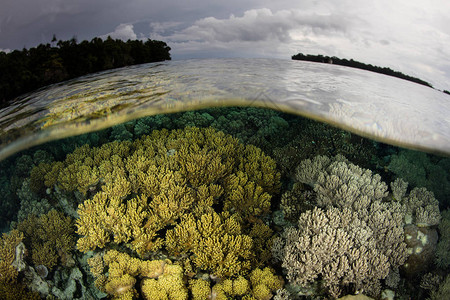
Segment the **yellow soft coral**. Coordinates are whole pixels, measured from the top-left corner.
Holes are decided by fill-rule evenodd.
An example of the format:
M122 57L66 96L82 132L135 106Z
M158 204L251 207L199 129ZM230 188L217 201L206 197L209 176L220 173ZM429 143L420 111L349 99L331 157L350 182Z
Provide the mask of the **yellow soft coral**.
M210 287L211 283L203 279L197 279L191 280L189 286L194 299L231 299L262 300L272 299L273 293L283 286L283 281L276 276L271 268L266 268L264 269L255 269L247 276L249 280L243 276L239 276L234 279L227 279L215 284L212 288Z
M107 282L105 286L105 291L110 295L115 296L119 296L126 295L132 291L136 282L136 279L132 276L128 274L124 274L123 276L119 277L114 277Z
M46 214L40 216L30 215L23 221L17 225L17 229L24 233L24 242L30 252L33 264L38 265L44 265L50 269L54 267L59 260L64 264L70 265L74 261L70 258L75 246L75 236L74 238L75 229L73 219L53 209Z
M262 187L266 192L271 193L277 193L281 185L280 181L281 173L277 171L276 162L272 158L268 156L259 148L253 145L247 145L241 156L238 157L239 161L239 170L247 174L250 180L254 182L258 185Z
M23 234L17 230L13 230L9 233L3 233L2 237L0 240L0 283L11 283L16 281L18 274L18 270L13 265L16 259L16 247L22 242L23 238Z
M0 299L5 300L15 300L19 299L36 300L40 300L41 298L38 292L32 292L27 290L25 285L24 284L16 283L4 283L6 282L0 280Z
M166 130L154 131L148 136L144 136L133 142L113 142L92 148L86 145L78 148L63 161L37 167L32 173L36 177L44 177L46 187L51 188L55 185L66 191L77 191L89 198L78 208L79 218L76 222L77 232L81 236L77 244L78 249L84 252L105 247L111 243L122 244L137 252L140 257L147 257L163 245L164 230L177 224L183 215L193 213L197 218L214 212L215 206L231 213L239 213L245 222L253 222L262 215L269 212L271 195L278 190L280 183L280 176L275 167L275 162L258 148L241 144L236 138L210 128L189 127L184 129L170 131ZM229 259L221 272L228 273L227 268L243 269L242 262ZM249 241L249 237L228 237L230 242L245 248ZM217 246L215 241L208 241L205 246L212 250Z
M266 300L271 299L273 295L272 293L279 289L283 286L283 281L273 274L273 270L267 267L263 269L257 268L251 272L250 277L249 275L252 288L252 293L255 298L259 300Z
M80 217L76 222L77 228L77 233L83 236L77 241L77 248L84 252L95 249L97 247L102 248L112 240L117 243L127 242L132 239L136 239L128 246L140 253L152 250L158 250L160 243L153 239L159 227L144 227L148 213L146 209L147 207L147 198L144 196L138 196L124 203L120 198L114 197L109 197L106 192L98 192L92 200L88 200L79 206L78 213ZM153 247L148 246L151 242Z
M260 221L253 224L249 233L248 234L253 240L253 250L254 256L252 262L252 267L261 267L267 263L272 257L272 248L275 237L272 230L269 226L265 224L261 221Z
M195 300L202 300L210 298L211 294L211 289L210 284L208 281L201 279L195 279L190 281L190 290L192 294L192 299Z
M146 278L142 281L141 288L144 299L156 299L154 300L162 299L183 300L188 299L188 293L187 289L184 284L183 279L183 270L181 266L175 265L168 265L168 264L164 266L164 273L156 279Z
M110 250L102 255L98 254L88 260L92 273L96 278L95 284L101 290L118 299L132 299L140 293L149 299L158 299L158 293L166 295L172 295L170 299L186 299L179 296L187 294L187 290L182 280L183 274L183 270L180 266L172 265L170 261L156 260L142 260L116 250ZM142 282L140 287L136 285L138 278L143 278ZM156 285L158 292L152 290ZM163 288L162 285L172 285ZM147 282L144 289L144 282Z
M250 290L250 285L249 281L242 276L239 276L235 279L226 279L215 288L220 288L229 296L243 296L249 292Z
M235 174L230 175L226 180L227 184L227 197L224 204L224 209L237 211L241 213L246 217L255 216L259 216L268 213L270 210L270 202L271 196L264 191L262 187L255 184L255 182L249 181L249 177L243 172L240 171Z
M193 253L192 260L197 267L204 270L209 270L219 277L227 277L244 273L249 270L252 245L252 239L248 236L240 233L240 224L233 217L226 214L220 215L214 212L205 214L197 219L192 214L188 215L172 230L167 231L166 238L166 245L169 251L179 254L186 253Z

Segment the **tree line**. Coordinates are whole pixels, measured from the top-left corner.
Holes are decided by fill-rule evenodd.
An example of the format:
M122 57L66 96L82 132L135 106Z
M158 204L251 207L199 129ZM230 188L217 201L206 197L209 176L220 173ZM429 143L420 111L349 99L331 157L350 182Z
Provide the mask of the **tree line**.
M299 60L316 62L327 63L362 69L391 76L396 77L410 81L427 86L433 88L431 84L418 78L410 76L386 67L382 67L374 66L370 64L365 64L361 62L353 60L341 59L337 57L333 56L314 55L298 53L298 54L292 56L292 60Z
M171 48L164 42L156 40L129 40L125 42L121 40L108 37L107 39L95 38L90 41L85 40L78 44L76 37L66 41L58 40L54 36L51 44L41 44L33 48L13 51L9 53L0 52L0 105L22 94L47 85L95 72L137 64L162 61L171 59L170 52Z

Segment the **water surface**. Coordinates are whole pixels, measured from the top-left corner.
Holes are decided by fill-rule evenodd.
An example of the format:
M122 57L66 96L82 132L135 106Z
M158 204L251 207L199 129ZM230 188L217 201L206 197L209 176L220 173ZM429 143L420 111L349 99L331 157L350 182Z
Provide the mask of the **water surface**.
M86 76L46 88L15 100L9 107L0 110L0 160L20 150L46 141L96 130L143 116L209 107L238 105L267 107L324 121L373 139L401 146L450 155L450 105L449 96L430 88L396 78L362 70L333 65L297 61L262 59L212 59L202 60L172 61L128 67Z

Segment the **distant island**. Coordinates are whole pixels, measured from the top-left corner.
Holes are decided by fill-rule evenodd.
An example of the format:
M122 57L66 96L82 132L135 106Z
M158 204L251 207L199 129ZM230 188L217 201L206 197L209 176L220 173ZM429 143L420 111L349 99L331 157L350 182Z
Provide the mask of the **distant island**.
M100 38L94 38L90 42L85 40L78 44L76 37L66 41L57 41L54 35L51 43L41 44L33 48L13 51L9 53L0 52L0 107L10 100L22 94L44 86L91 73L121 67L138 64L162 61L171 59L170 52L171 48L164 42L156 40L128 40L127 42L109 37L104 40Z
M334 57L319 55L311 55L309 54L305 55L301 53L292 56L292 60L298 60L316 62L327 63L345 66L355 68L367 70L374 72L396 77L410 81L427 86L433 88L431 84L418 78L413 77L391 69L386 67L382 67L374 66L370 64L365 64L358 61L353 60L341 59L337 57L333 56ZM443 92L449 93L447 90Z

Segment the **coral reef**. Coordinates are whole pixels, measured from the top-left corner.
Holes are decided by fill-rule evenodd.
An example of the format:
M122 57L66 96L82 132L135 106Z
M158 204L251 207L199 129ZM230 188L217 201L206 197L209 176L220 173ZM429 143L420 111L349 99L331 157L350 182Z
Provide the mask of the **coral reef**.
M334 156L339 154L344 155L359 165L368 168L377 160L376 155L377 153L376 144L369 140L349 132L334 127L328 124L316 122L316 121L304 118L296 118L289 121L289 129L291 133L287 133L283 132L283 136L288 137L288 140L280 145L276 145L272 155L279 165L283 175L290 176L295 173L295 167L299 165L301 161L319 155Z
M403 264L406 259L406 246L403 242L403 232L401 223L394 221L398 220L390 210L373 205L366 216L347 208L339 209L332 207L326 210L316 208L301 215L298 222L298 228L288 228L276 243L283 243L282 253L275 253L274 257L283 257L283 266L287 271L287 278L292 284L307 285L321 278L321 284L328 294L336 298L344 291L363 291L377 295L380 291L380 285L379 280L384 278L388 275L389 269Z
M381 299L394 293L398 299L413 295L411 288L420 297L430 294L433 299L446 298L444 287L439 292L437 286L449 264L448 212L440 216L438 199L448 197L447 189L449 160L421 154L414 156L315 121L294 118L276 111L252 108L214 108L205 110L146 117L97 132L52 143L13 158L7 167L0 166L2 208L9 220L19 207L17 230L4 237L0 252L0 299L23 294L30 290L39 292L41 297L67 299L99 298L126 299L242 299L249 300L313 298L335 298L350 293L359 293L345 298L362 298L364 293ZM408 280L414 280L429 270L429 276L424 276L420 287L410 288ZM72 251L76 248L86 254L73 266ZM276 167L282 167L284 195L279 195L281 176ZM385 182L393 181L393 174L411 181L411 187L399 178L388 186ZM438 269L432 271L434 254ZM384 180L371 170L378 169ZM287 283L280 277L282 267ZM279 239L274 233L284 230ZM271 214L276 205L282 209ZM74 224L64 213L76 219ZM36 293L24 297L38 297ZM438 225L439 241L436 247Z
M0 282L0 299L9 300L25 299L30 300L37 300L41 299L39 293L35 292L27 291L26 286L22 284L17 283L11 284L6 284L5 282L1 281Z
M260 300L271 299L275 291L282 288L283 282L278 277L273 274L274 273L271 269L267 267L263 269L256 269L251 272L249 278L251 285L252 294L256 299Z
M311 209L315 206L315 195L312 191L304 190L302 183L295 183L292 188L292 189L282 194L280 206L283 212L285 219L292 223L296 223L301 213Z
M23 270L22 256L24 251L24 247L22 242L23 238L23 234L17 230L13 230L8 233L3 233L2 237L0 240L0 283L15 283L17 279L18 273Z
M77 231L81 236L77 243L77 248L84 252L98 248L104 248L108 243L124 244L142 257L163 247L164 236L160 235L161 230L167 226L176 224L181 216L190 210L198 215L213 211L212 205L222 205L224 210L239 213L244 224L270 211L270 193L278 192L280 185L280 175L276 170L275 162L254 146L240 144L236 139L210 128L187 128L183 130L166 130L156 131L133 142L128 141L107 143L98 148L91 148L86 145L77 149L62 162L55 162L50 165L42 164L31 171L32 175L44 178L46 187L54 190L77 191L90 198L80 205L78 211L79 217L76 221Z
M396 177L401 178L414 187L423 187L430 191L432 191L436 197L441 202L443 207L450 205L450 176L448 172L450 168L450 158L444 158L421 152L410 150L401 150L397 154L391 155L389 165L386 167L397 176Z
M388 194L388 188L379 175L350 163L342 155L331 158L324 156L316 156L315 158L302 161L298 167L296 175L297 180L312 187L314 192L314 203L319 207L302 213L298 220L297 228L288 228L273 245L274 257L282 261L290 283L307 286L321 279L321 285L325 292L333 297L337 297L343 292L364 291L377 297L381 291L380 280L386 278L390 269L395 269L404 263L408 256L404 239L403 222L406 208L397 202L384 200ZM303 192L294 190L289 197Z
M210 271L215 275L222 278L234 276L248 272L251 266L250 261L252 254L253 239L250 236L242 234L241 227L236 218L225 213L221 215L214 213L201 215L197 220L192 214L183 217L181 221L174 229L167 231L166 238L166 243L168 251L176 255L185 254L193 254L192 259L195 266L203 270Z
M448 209L442 212L442 218L441 222L438 227L439 231L440 237L436 250L436 256L435 261L437 265L442 268L448 268L450 265L450 210Z
M407 250L409 255L407 260L402 267L405 275L411 277L429 270L433 266L433 262L435 258L436 245L438 240L438 235L436 229L428 227L419 227L413 224L404 226L405 238L405 242L407 245Z
M141 284L142 294L144 299L153 300L153 299L158 300L170 299L177 300L188 300L188 291L184 284L183 277L183 270L180 266L176 265L170 265L168 264L164 266L164 270L162 274L156 279L152 278L147 278L143 279Z
M70 274L61 274L64 272L59 272L57 271L54 275L54 280L55 284L51 289L51 294L55 296L58 299L68 299L66 300L75 299L88 299L93 298L89 294L84 284L83 275L80 269L76 267L70 269Z
M189 287L192 295L192 299L195 300L209 299L211 296L211 291L210 282L206 280L202 279L194 279L189 282Z
M316 200L319 207L328 207L332 206L342 208L351 208L358 211L366 209L375 201L379 201L388 194L387 189L387 185L381 181L381 177L377 174L373 174L370 170L361 168L353 164L346 162L344 157L338 156L332 159L322 156L317 156L312 160L306 160L302 161L297 169L296 177L298 181L313 186L317 196Z
M20 200L20 208L17 214L17 221L21 222L26 219L29 215L33 214L37 216L47 213L52 209L52 207L47 199L41 198L34 193L32 191L30 187L30 179L25 179L21 187L17 192L17 194Z
M413 276L428 271L431 267L435 256L436 246L438 239L438 235L435 226L439 224L441 216L439 209L439 202L434 197L433 193L424 188L415 187L408 193L407 191L408 183L398 177L391 185L392 194L390 198L393 202L401 204L404 215L404 221L405 241L407 245L409 256L406 262L402 268L404 272L407 276Z
M73 221L70 217L66 217L64 214L53 209L46 214L44 214L39 217L35 215L30 215L23 221L17 224L17 229L24 234L24 242L28 250L31 260L34 265L43 265L51 270L58 262L65 266L72 266L74 262L71 254L75 247L75 239L74 234L75 230Z
M422 276L420 283L420 288L424 289L425 290L436 291L442 281L442 277L436 274L430 273L426 273L426 274Z
M189 282L189 287L193 300L210 299L215 299L219 300L234 299L259 300L265 300L272 299L274 292L283 287L283 281L278 276L274 275L274 271L267 267L263 269L255 268L247 277L239 276L234 279L226 279L215 284L211 287L211 282L202 278L198 279L194 279Z
M401 203L405 210L405 224L414 224L420 227L428 227L438 225L440 221L439 201L434 196L433 192L428 191L426 188L421 188L415 187L407 194L406 194L408 183L399 178L391 183L391 187L394 201Z
M181 266L171 264L169 260L141 260L115 250L108 250L104 255L98 254L88 260L92 273L96 278L96 286L101 290L109 294L115 299L132 299L140 295L145 299L187 299L188 292L183 280L183 270ZM142 278L140 286L136 285L138 278Z
M450 296L450 275L447 275L445 279L440 285L438 289L438 290L432 292L430 296L430 300L435 300L448 299Z

